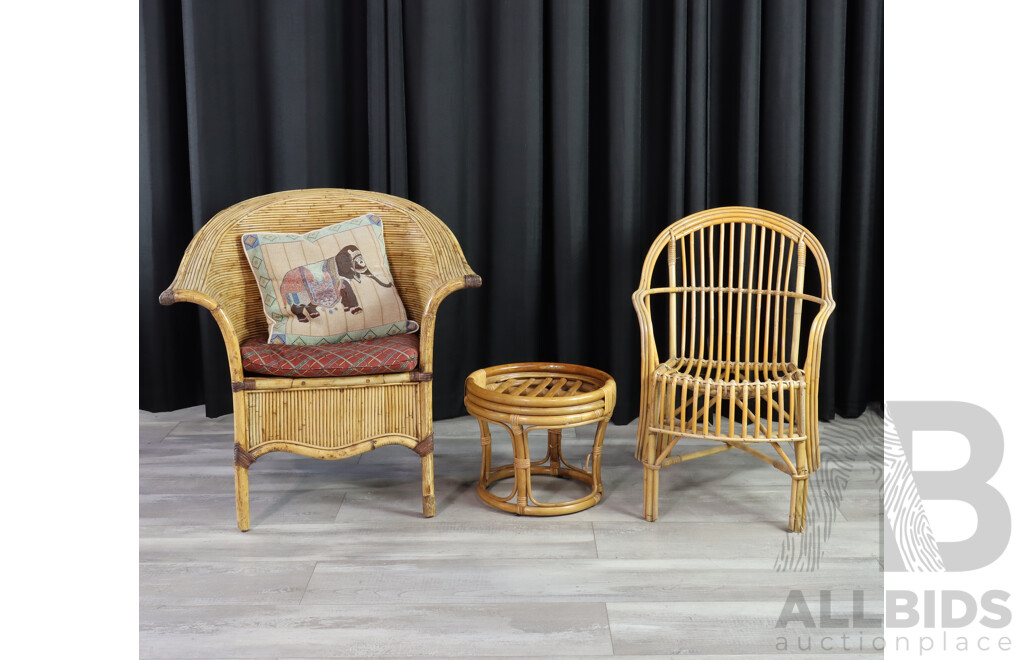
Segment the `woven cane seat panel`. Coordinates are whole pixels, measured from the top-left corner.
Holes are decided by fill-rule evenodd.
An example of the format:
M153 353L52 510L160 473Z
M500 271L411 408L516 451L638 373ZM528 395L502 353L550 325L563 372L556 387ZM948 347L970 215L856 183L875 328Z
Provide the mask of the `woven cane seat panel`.
M805 372L792 363L746 363L690 360L677 358L658 364L652 374L655 382L665 381L698 385L709 384L713 387L741 387L745 385L749 388L782 385L803 387L805 383Z
M591 392L598 388L601 384L593 380L570 376L551 375L547 374L534 376L528 374L506 378L487 383L487 389L499 394L527 397L550 398L566 397Z
M614 380L606 373L589 367L556 363L517 363L481 369L469 375L466 381L466 405L470 414L516 425L551 425L558 418L557 425L564 427L588 423L601 417L614 406L615 388Z
M377 339L339 344L328 344L316 346L273 345L266 343L266 337L258 337L248 340L241 345L242 364L245 371L266 375L300 378L335 377L409 372L417 368L419 355L419 336L405 334Z
M648 430L655 433L721 440L736 440L752 442L806 439L806 421L800 413L807 391L804 371L790 363L732 363L673 359L657 366L651 376L655 397L650 405Z

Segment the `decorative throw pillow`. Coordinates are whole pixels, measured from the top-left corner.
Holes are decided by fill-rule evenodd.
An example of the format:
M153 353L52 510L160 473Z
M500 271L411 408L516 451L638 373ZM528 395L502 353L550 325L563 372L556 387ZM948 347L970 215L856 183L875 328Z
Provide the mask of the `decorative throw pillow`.
M246 255L258 284L269 325L268 344L315 345L366 340L418 331L418 324L407 319L406 310L393 283L385 251L382 222L378 215L368 214L304 234L258 233L245 234L241 238Z

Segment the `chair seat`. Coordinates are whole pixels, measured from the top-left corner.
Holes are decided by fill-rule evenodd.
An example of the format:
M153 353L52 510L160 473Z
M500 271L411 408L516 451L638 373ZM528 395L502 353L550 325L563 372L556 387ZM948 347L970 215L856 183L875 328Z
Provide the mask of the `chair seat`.
M758 395L763 391L776 390L780 385L787 389L803 389L806 384L804 371L791 363L742 363L675 358L657 365L652 375L654 383L671 382L681 385L704 388L710 386L714 392L722 388L724 396L741 396L745 385L748 397Z
M745 363L689 360L676 358L658 365L650 377L655 394L648 417L649 431L665 435L695 437L723 441L793 441L806 439L805 420L801 412L805 406L807 387L804 371L790 363Z
M419 355L419 335L403 334L378 339L316 346L272 345L267 343L266 337L258 337L247 340L240 346L243 368L249 372L266 375L302 378L334 377L408 372L417 368Z

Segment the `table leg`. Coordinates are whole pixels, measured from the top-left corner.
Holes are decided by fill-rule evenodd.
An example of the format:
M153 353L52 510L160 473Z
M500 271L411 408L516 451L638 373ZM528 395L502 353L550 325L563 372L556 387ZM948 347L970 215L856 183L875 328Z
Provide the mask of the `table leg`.
M550 429L548 432L548 455L550 459L550 466L551 474L555 476L559 475L560 466L562 462L561 445L562 433L562 429Z
M482 459L482 463L480 477L480 482L485 487L490 484L491 462L491 436L489 430L489 423L478 419L481 431Z
M528 504L528 497L530 474L530 464L529 449L523 427L518 425L511 425L513 437L513 463L515 475L514 480L514 488L516 495L517 513L523 514Z
M604 435L608 424L608 419L604 419L599 422L595 435L594 444L592 450L592 469L591 473L594 480L594 488L597 493L603 494L603 484L601 480L601 474L600 470Z

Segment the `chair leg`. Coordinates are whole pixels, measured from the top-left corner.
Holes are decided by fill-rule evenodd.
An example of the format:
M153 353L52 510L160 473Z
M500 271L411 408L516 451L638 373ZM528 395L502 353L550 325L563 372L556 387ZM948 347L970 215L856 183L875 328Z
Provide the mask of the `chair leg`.
M797 474L792 480L791 493L791 507L789 521L789 528L791 532L800 532L804 531L806 520L808 496L808 447L806 441L794 442Z
M658 513L659 470L652 467L656 458L656 438L652 435L648 435L646 441L646 462L643 473L644 495L644 519L651 522L658 520Z
M422 468L423 500L423 516L427 519L435 516L435 494L434 481L433 458L433 451L421 457Z
M806 520L807 494L807 479L793 479L791 491L791 507L789 525L789 531L797 533L804 531Z
M249 531L250 527L249 494L248 469L237 465L234 467L235 477L236 513L238 529L243 532Z

